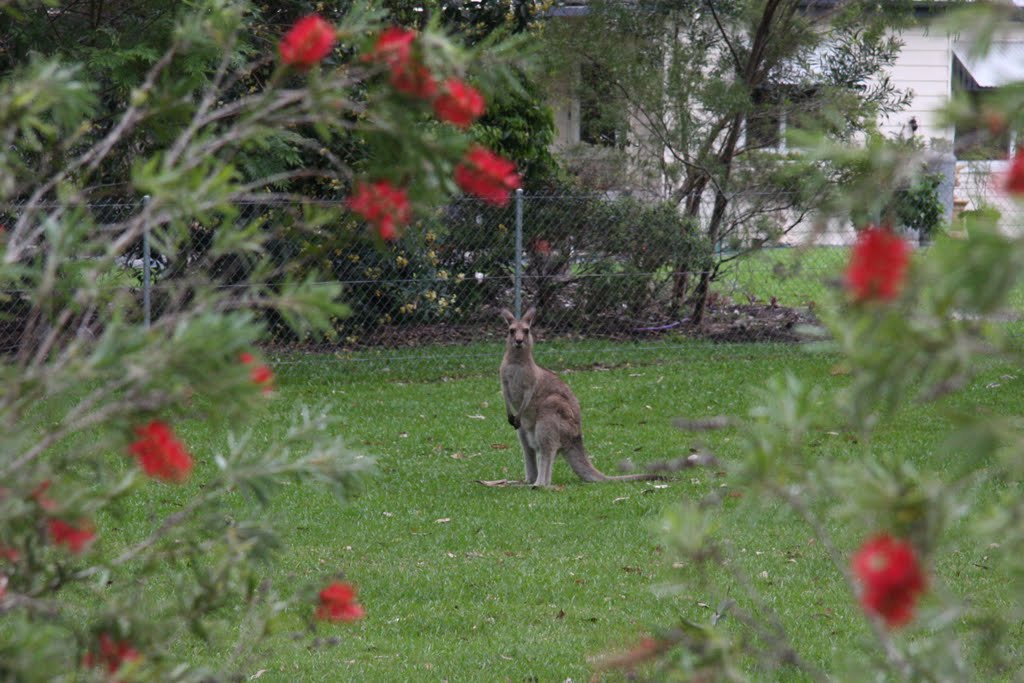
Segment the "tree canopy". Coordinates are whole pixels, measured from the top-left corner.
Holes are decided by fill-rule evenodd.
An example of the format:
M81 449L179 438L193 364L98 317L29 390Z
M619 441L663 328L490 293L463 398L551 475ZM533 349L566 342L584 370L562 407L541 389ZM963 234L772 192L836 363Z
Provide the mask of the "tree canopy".
M800 0L657 0L628 3L594 1L585 15L550 22L546 52L556 65L568 65L583 97L595 104L591 113L607 129L627 131L623 152L629 158L630 186L669 199L700 224L712 242L722 244L733 238L751 243L775 236L795 225L773 225L761 219L790 207L796 209L794 221L819 204L842 170L788 151L811 135L847 141L874 129L879 114L895 111L905 104L906 93L899 92L883 71L897 56L901 41L892 30L905 15L906 4L851 0L819 6ZM698 294L705 294L712 272L703 272ZM698 296L697 320L703 309L703 296Z
M29 63L34 56L55 57L80 65L97 85L93 129L87 137L104 135L130 103L133 91L171 44L175 24L189 8L160 0L68 0L58 3L28 0L0 9L0 75L10 74ZM517 76L522 89L506 92L493 102L476 135L477 139L520 164L529 182L544 182L555 174L556 164L546 149L555 129L551 115L528 78L520 71ZM482 45L500 37L535 30L540 4L533 0L466 2L417 2L389 0L376 10L398 25L421 28L434 21L466 45ZM328 3L297 0L251 3L244 18L247 29L239 33L230 64L237 69L259 55L273 57L282 34L299 17L315 11L330 21L339 21L354 4L348 0ZM223 57L219 52L194 50L174 56L170 68L182 102L150 120L136 135L133 145L136 151L149 150L166 142L188 118L193 104L186 96L210 81ZM300 126L266 134L259 143L241 151L235 163L249 178L264 177L308 164L321 147L313 132ZM335 136L327 146L332 154L347 165L357 169L366 164L367 143L356 134ZM238 99L260 89L271 75L271 62L239 75L234 88L225 96ZM126 182L131 172L131 155L114 154L104 164L104 180L114 188ZM337 188L325 184L320 190L327 195ZM431 125L426 118L416 125Z

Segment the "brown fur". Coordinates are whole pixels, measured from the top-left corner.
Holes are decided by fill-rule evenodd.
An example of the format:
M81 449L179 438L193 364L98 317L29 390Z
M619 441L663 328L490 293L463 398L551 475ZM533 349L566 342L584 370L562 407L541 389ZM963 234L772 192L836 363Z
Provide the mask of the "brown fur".
M575 473L584 481L589 482L660 479L659 475L643 474L608 476L596 469L589 459L583 445L580 404L570 388L554 373L537 365L532 357L533 339L530 328L536 314L536 308L530 308L519 321L505 308L501 313L510 327L505 352L500 368L501 384L509 423L517 429L524 455L527 485L550 486L552 467L557 454L562 453Z

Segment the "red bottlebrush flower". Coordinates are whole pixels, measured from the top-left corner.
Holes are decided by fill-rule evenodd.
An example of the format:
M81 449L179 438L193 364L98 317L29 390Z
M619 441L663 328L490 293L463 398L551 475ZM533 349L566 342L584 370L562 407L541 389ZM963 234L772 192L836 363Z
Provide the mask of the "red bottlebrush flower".
M273 372L266 364L257 364L254 355L248 352L242 352L239 357L241 362L245 365L252 365L250 375L253 382L262 387L265 394L271 393L273 389L272 385L273 377Z
M139 659L141 655L128 641L115 642L108 634L104 633L99 636L99 651L95 656L93 652L86 653L82 663L85 668L92 668L98 665L104 665L110 674L115 673L127 662Z
M351 584L334 581L319 593L319 606L316 613L317 618L323 620L351 622L363 618L365 613L363 608L355 599L356 593L355 589Z
M0 558L12 563L18 562L21 556L20 551L14 548L0 545Z
M1018 147L1012 162L1008 173L1005 178L1004 185L1004 189L1009 193L1019 195L1024 195L1024 147Z
M188 477L193 466L193 460L181 442L177 440L170 427L165 423L154 420L144 426L136 427L134 431L140 437L128 447L130 454L137 458L145 473L149 476L172 482L182 482Z
M361 182L357 184L355 192L347 202L349 209L360 215L375 227L382 238L389 241L394 240L397 236L396 228L407 224L411 217L411 211L406 192L403 188L397 188L387 181L379 181L375 183Z
M847 289L857 301L862 301L875 299L890 300L898 295L904 280L909 260L909 246L906 241L891 232L888 228L872 226L860 232L852 252L850 261L847 267L845 283Z
M34 489L30 495L43 510L49 512L54 512L59 505L45 494L52 484L52 480L44 480Z
M437 92L437 83L430 71L424 65L411 62L407 65L391 68L390 83L395 90L410 97L427 100L433 99Z
M536 239L533 243L533 249L538 255L545 256L550 255L552 250L550 242L545 239Z
M449 122L461 128L466 128L482 115L485 109L485 102L483 96L474 88L455 78L451 78L444 83L444 91L434 102L434 111L440 120Z
M66 545L72 553L79 554L94 540L95 534L89 522L81 522L75 525L56 518L48 521L48 529L53 542L59 545Z
M336 38L336 32L333 26L315 13L298 20L280 41L279 50L282 60L286 64L300 68L308 68L318 63L332 51Z
M913 615L913 608L919 595L926 589L926 579L920 567L915 551L907 542L883 534L866 541L853 557L851 562L854 573L863 585L861 604L867 612L881 616L889 628L899 627L909 622Z
M456 182L463 191L477 196L494 205L502 206L508 203L510 192L520 186L521 179L513 163L480 146L473 146L457 167L454 174Z
M362 57L362 61L375 61L387 65L390 71L390 83L395 90L411 97L430 100L437 94L437 83L430 71L421 63L413 57L412 51L417 33L397 27L391 27L382 32L371 51Z
M383 31L371 51L361 57L364 62L377 61L387 65L393 69L405 67L409 62L411 58L412 45L416 38L416 32L393 26Z

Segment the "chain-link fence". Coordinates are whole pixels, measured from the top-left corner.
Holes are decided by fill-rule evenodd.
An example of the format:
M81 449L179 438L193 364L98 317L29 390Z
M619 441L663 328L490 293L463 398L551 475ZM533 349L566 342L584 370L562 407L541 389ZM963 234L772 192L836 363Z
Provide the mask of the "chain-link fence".
M254 202L237 205L238 225L263 224L275 235L265 246L279 274L316 274L320 285L341 283L350 314L335 320L333 337L299 337L275 315L264 313L267 351L284 363L314 353L354 365L387 366L398 372L409 363L433 367L496 362L496 347L504 335L499 309L537 306L537 336L562 354L616 348L628 359L641 352L656 356L698 339L720 342L791 343L799 341L801 325L813 322L814 305L838 284L854 233L848 226L836 224L827 232L775 199L734 197L730 227L714 245L674 207L634 199L587 195L519 195L504 208L466 197L427 213L396 242L383 245L351 236L366 233L353 222L349 229L289 230L309 208L286 202ZM144 238L131 245L103 286L134 296L140 320L158 319L179 290L179 276L211 249L214 232L198 219L190 225L188 252L169 260ZM29 291L10 288L0 291L0 352L16 349L26 332ZM252 288L253 265L231 256L206 263L217 287ZM141 211L142 202L113 202L89 207L91 220L100 227L122 223ZM1024 227L1024 217L1001 204L969 210L1001 210L1005 229ZM17 210L0 211L0 224L16 224ZM1014 297L1013 306L1024 312L1024 297ZM770 208L751 213L752 205ZM339 209L334 200L321 203Z

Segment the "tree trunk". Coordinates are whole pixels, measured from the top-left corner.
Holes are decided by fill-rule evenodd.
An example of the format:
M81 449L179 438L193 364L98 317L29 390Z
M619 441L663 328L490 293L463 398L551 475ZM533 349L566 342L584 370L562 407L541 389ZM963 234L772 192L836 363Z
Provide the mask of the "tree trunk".
M717 156L717 166L722 169L722 176L716 186L714 209L706 231L707 237L713 248L717 246L729 199L725 194L728 190L732 167L744 121L743 112L736 112L728 125L728 131ZM737 75L751 93L763 79L765 52L772 35L772 23L782 0L769 0L766 4L753 40L748 58L742 68L737 62ZM702 271L694 295L694 305L691 318L692 325L699 326L703 325L711 282L715 269L709 266ZM694 212L688 215L699 216L700 195L690 197L688 211L692 205ZM795 2L785 12L795 11Z
M715 268L709 266L700 272L700 279L696 288L694 298L694 306L691 318L692 324L699 327L703 324L706 311L707 301L710 290L710 284ZM723 221L728 203L728 199L722 191L718 189L716 193L714 210L707 231L708 239L712 245L716 245L718 241L720 228Z

